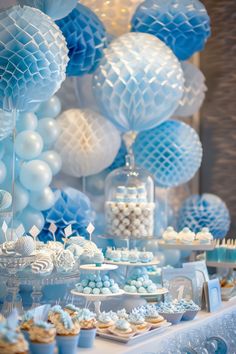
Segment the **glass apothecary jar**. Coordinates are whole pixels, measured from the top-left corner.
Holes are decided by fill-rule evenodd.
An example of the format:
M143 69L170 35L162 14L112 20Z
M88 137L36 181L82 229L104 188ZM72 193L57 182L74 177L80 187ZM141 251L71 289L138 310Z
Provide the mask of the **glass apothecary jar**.
M154 198L154 183L152 177L143 169L136 167L134 163L133 156L127 154L125 167L120 168L113 171L107 176L105 184L105 211L108 235L115 237L126 238L135 238L152 237L154 228L154 211L155 207Z

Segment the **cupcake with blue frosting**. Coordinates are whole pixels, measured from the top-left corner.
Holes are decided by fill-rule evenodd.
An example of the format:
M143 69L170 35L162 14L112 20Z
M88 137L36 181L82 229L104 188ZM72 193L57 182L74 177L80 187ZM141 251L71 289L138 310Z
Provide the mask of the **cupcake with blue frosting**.
M148 331L151 327L145 320L144 316L138 311L133 310L130 314L128 318L129 323L134 327L138 334L139 333L140 333Z
M153 305L147 305L145 309L144 308L145 318L146 322L150 324L153 328L162 326L166 321L163 316L160 315L157 310L155 306Z
M35 321L34 323L29 330L30 348L30 352L33 354L53 354L55 350L55 346L56 342L55 343L56 331L54 325L44 321Z
M22 317L20 324L20 328L22 332L23 333L26 340L29 340L29 331L34 322L34 316L33 311L26 311Z
M57 336L56 337L57 346L58 348L59 354L76 354L77 350L77 345L79 336L80 328L79 323L75 320L72 319L68 312L62 310L57 312L57 316L52 316L53 323L56 329Z
M79 313L77 317L77 319L79 323L81 329L79 338L78 342L78 346L84 348L89 348L93 347L94 342L96 334L96 328L97 330L96 323L96 315L88 309L82 309Z
M15 322L15 326L10 319L9 320L1 321L0 326L0 353L3 354L28 354L28 343L25 339L23 334L19 331L18 327L17 319Z
M114 321L110 313L102 312L98 315L97 322L97 329L101 331L106 331L111 327L114 325Z
M115 335L122 337L129 338L136 334L137 332L133 326L125 319L118 319L113 327L109 328L109 332L110 332Z

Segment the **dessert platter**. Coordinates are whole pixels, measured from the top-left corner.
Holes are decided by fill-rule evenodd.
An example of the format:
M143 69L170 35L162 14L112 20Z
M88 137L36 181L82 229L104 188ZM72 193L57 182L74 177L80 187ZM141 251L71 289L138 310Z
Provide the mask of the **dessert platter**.
M120 248L122 249L116 248L111 248L111 247L106 250L105 254L105 258L104 262L108 264L112 264L121 266L140 267L145 266L145 267L159 264L159 259L155 258L152 252L142 251L137 249Z
M210 233L208 228L204 228L196 234L186 227L180 232L175 231L173 227L169 226L164 232L162 236L162 240L159 241L159 245L161 248L170 249L188 250L197 251L203 251L214 250L216 243L213 239L213 235Z

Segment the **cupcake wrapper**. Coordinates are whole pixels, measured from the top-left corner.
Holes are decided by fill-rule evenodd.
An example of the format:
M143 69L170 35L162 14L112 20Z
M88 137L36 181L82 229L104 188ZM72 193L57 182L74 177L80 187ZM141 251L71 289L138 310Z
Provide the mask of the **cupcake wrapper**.
M79 335L80 334L73 336L58 336L57 334L56 340L58 348L58 354L76 354L77 352L77 346Z
M96 334L96 328L94 329L89 329L87 330L81 329L79 338L78 343L78 347L85 348L89 348L93 347L94 342Z
M30 342L29 346L30 348L30 353L33 354L54 354L55 346L56 342L50 343L36 343Z

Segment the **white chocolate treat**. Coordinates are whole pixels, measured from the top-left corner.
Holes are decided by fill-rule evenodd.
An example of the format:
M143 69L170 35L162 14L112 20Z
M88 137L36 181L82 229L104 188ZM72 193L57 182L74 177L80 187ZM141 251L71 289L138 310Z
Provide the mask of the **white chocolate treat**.
M59 272L65 273L69 272L73 270L75 264L75 260L73 254L68 250L63 250L65 249L61 250L54 256L54 263L56 267Z
M178 237L180 241L180 242L188 244L192 243L195 239L195 233L190 230L189 228L185 227L178 235Z
M210 243L213 241L213 236L210 232L208 228L203 228L200 232L196 234L196 240L197 240L201 243L209 244Z
M50 274L53 270L54 266L52 261L50 257L48 257L45 255L41 255L41 257L38 257L35 261L35 262L31 264L31 269L33 273L37 274L46 275Z
M19 237L15 244L15 251L19 254L23 256L29 256L34 253L36 249L36 245L35 242L31 236L23 236Z
M178 234L174 229L173 227L169 226L164 232L162 236L163 240L168 243L175 243L178 239Z

